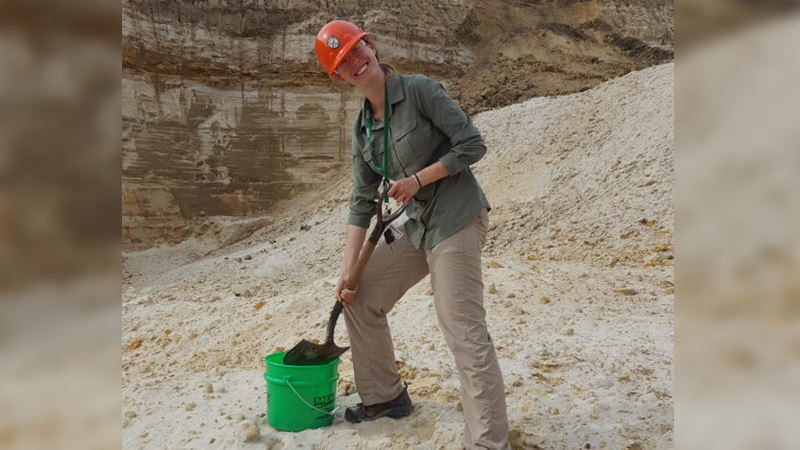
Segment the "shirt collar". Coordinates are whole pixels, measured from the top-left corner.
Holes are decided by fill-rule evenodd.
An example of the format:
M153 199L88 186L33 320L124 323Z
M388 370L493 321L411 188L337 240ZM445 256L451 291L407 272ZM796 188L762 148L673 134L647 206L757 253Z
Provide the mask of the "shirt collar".
M389 118L391 118L393 111L392 105L404 100L404 93L402 84L399 77L391 74L387 79L386 84L388 91L390 109L389 107ZM365 97L362 109L360 119L361 120L360 129L363 132L365 128L364 118L366 113L366 108L368 104L368 101Z

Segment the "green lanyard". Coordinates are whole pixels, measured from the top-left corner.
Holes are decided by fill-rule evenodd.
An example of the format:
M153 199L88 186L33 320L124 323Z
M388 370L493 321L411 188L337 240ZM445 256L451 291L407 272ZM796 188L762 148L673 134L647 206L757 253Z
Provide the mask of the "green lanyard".
M384 140L383 145L384 149L383 168L376 165L372 156L372 136L371 131L372 123L371 110L368 101L365 110L365 123L367 139L367 144L370 148L370 164L378 171L383 171L384 201L388 203L388 191L389 179L388 175L389 165L389 153L388 149L389 135L389 121L388 83L385 87L384 112Z

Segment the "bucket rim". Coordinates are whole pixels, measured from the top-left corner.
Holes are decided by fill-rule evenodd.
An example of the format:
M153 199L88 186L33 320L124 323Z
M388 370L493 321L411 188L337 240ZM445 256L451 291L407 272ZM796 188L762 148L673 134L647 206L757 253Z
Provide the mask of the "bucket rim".
M340 358L337 358L325 364L311 365L292 365L282 364L283 356L287 352L275 352L265 356L264 359L266 366L271 366L283 368L288 368L292 370L317 370L338 364ZM281 362L270 361L269 357L273 357Z

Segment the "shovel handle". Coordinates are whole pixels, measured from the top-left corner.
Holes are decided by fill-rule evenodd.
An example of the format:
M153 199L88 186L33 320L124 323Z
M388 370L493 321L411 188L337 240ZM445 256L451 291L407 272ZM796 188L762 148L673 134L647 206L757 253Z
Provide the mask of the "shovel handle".
M352 270L345 283L345 289L351 290L355 289L358 284L359 279L374 250L376 245L369 240L366 240L362 248L355 265Z
M357 286L358 280L373 252L375 248L375 244L371 243L370 241L366 241L359 255L357 262L345 284L345 289L352 290ZM327 327L326 342L333 342L336 322L343 309L343 305L340 301L336 301L331 313Z
M382 218L380 213L382 203L382 199L379 203L378 214L378 220L369 237L364 243L358 257L357 261L345 283L344 289L351 290L356 288L360 277L362 273L373 253L386 227L402 214L407 207L404 205L394 213L388 217Z
M342 302L336 301L331 313L327 327L326 338L326 343L334 343L334 335L336 323L340 314L341 314L343 307Z
M357 286L359 278L371 256L375 248L376 244L367 239L364 244L361 250L357 261L344 285L344 289L353 290ZM343 305L340 301L336 301L331 313L327 327L326 342L330 343L334 342L334 333L337 320L343 309ZM382 225L379 222L376 227ZM376 234L375 229L372 234Z

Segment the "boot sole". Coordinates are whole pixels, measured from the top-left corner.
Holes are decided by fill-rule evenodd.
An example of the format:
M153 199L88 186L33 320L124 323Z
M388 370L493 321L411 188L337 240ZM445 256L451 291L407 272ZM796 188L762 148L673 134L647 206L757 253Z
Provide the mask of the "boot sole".
M365 418L362 419L357 417L349 417L345 413L345 420L351 423L359 423L363 422L376 420L384 417L388 417L396 420L405 417L409 416L413 411L413 406L407 410L403 410L391 409L385 411L373 417Z

